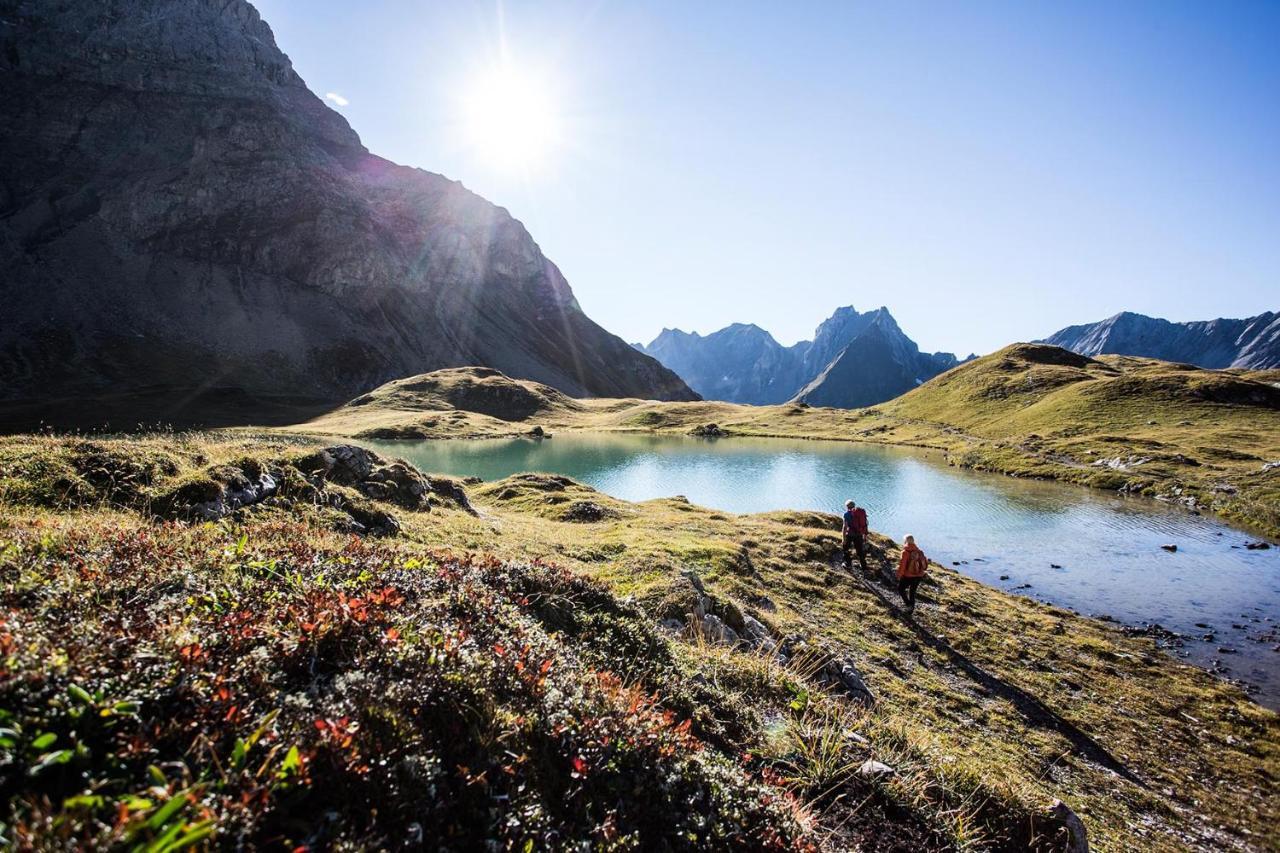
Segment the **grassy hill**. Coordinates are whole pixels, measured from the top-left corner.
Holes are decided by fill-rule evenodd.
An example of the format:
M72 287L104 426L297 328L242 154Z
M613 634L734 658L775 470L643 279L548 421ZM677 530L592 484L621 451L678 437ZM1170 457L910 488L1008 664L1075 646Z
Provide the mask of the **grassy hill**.
M812 849L1061 849L1062 825L1049 811L1057 797L1081 815L1096 850L1271 849L1276 843L1280 719L1230 686L1109 625L989 588L935 565L913 623L896 611L886 577L896 546L873 536L874 582L835 570L836 518L792 511L738 517L669 499L627 504L555 475L519 475L495 483L463 484L355 449L296 438L182 434L95 439L19 436L0 441L0 837L19 847L197 844L396 846L425 838L466 850L484 838L511 849L611 846ZM582 408L608 418L648 404L593 403ZM556 400L541 418L567 417L575 401Z
M1218 371L1124 356L1084 357L1049 345L1017 344L950 370L894 401L867 409L847 410L790 405L757 407L712 402L674 403L634 400L571 399L547 387L468 367L389 384L323 417L287 429L295 432L373 437L450 437L516 435L537 427L550 432L573 429L687 432L710 422L735 435L782 436L913 445L941 449L952 464L1018 476L1049 478L1155 497L1199 510L1210 510L1274 536L1280 536L1280 466L1264 467L1280 459L1280 372ZM495 400L517 400L503 409Z

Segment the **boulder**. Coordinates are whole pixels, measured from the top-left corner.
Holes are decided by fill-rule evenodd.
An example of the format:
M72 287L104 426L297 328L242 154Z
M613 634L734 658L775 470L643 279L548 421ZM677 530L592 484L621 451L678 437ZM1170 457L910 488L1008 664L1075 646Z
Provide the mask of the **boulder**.
M199 520L212 521L222 518L240 508L255 504L276 493L278 487L276 479L270 474L264 471L254 480L242 478L244 482L219 484L219 493L211 499L192 504L189 509L189 514Z
M869 705L874 703L875 697L854 665L846 659L832 658L823 669L821 675L828 682L841 689L852 699L860 704Z
M730 644L738 642L740 638L738 633L713 614L706 614L698 623L703 637L710 642L721 644Z
M743 615L743 625L742 634L751 645L758 648L764 648L768 651L772 651L776 646L776 642L765 625L750 615Z
M696 427L689 432L689 435L699 437L724 437L730 434L713 422Z

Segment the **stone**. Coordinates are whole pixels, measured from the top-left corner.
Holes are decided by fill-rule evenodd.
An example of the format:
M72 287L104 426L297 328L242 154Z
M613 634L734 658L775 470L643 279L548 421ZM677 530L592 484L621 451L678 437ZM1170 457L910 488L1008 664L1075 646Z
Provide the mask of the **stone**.
M731 628L718 617L713 614L707 614L699 620L701 632L705 639L713 643L728 644L736 643L739 639L738 633Z
M711 423L695 427L688 435L702 437L724 437L730 435L727 431L721 428L717 424Z
M768 651L773 651L777 644L766 626L750 615L744 614L742 634L751 646Z
M1068 833L1069 841L1065 853L1090 853L1086 828L1080 818L1063 801L1054 799L1050 809L1050 814L1065 827Z
M618 513L593 501L575 501L566 508L561 515L562 520L571 522L588 523L593 523L617 517Z
M823 669L822 673L825 678L839 687L854 700L862 704L869 705L875 703L875 697L854 665L846 659L832 658Z
M688 580L699 594L705 594L706 590L697 572L691 569L682 570L682 576Z
M1178 547L1176 544L1169 543L1160 545L1162 549L1172 553L1178 551Z
M1270 544L1264 541L1257 541L1246 543L1245 547L1249 550L1267 550L1271 548Z
M200 520L213 521L222 518L240 508L255 504L276 493L278 488L276 480L268 473L262 472L256 480L250 480L238 486L227 484L220 485L220 493L211 500L193 504L189 511L192 516Z
M894 767L872 759L867 759L858 769L858 775L863 777L872 779L883 778L895 775L897 771Z

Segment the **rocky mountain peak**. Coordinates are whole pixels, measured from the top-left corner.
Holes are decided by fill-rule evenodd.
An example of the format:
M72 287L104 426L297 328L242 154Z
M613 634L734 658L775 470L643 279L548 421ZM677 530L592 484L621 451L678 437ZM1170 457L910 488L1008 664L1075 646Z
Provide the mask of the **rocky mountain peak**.
M916 344L905 335L886 306L863 313L850 305L838 308L816 328L814 339L783 348L768 332L755 325L736 323L704 337L688 336L677 341L665 331L643 349L684 378L700 394L707 398L757 404L773 404L796 398L822 405L845 406L867 405L896 396L959 362L950 353L922 354Z
M1101 321L1064 328L1045 339L1046 343L1057 345L1084 355L1113 354L1142 356L1212 368L1232 367L1262 369L1280 367L1280 313L1268 312L1245 319L1219 319L1178 323L1126 311Z
M676 375L591 322L581 311L567 282L518 220L454 181L369 154L347 122L307 89L253 7L242 0L0 0L0 108L7 119L0 149L0 290L7 316L0 330L0 400L147 393L170 394L180 408L194 389L233 388L265 402L283 395L338 402L393 378L475 363L548 384L572 394L690 399L695 396Z

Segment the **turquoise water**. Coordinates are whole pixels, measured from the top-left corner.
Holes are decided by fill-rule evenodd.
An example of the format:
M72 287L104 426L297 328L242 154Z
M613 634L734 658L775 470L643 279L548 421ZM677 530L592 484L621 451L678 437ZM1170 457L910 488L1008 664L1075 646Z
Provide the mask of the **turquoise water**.
M394 441L364 443L382 453L407 459L425 471L493 480L526 470L564 474L621 499L636 501L680 494L694 503L736 513L792 508L839 512L848 497L867 508L872 529L898 539L911 532L930 557L991 585L1090 614L1109 616L1128 624L1157 623L1188 638L1183 649L1173 652L1205 666L1256 686L1259 700L1275 708L1280 702L1280 549L1248 551L1243 544L1256 538L1214 520L1154 501L1068 485L969 472L944 465L939 455L851 443L745 438L709 439L631 434L561 434L550 440ZM1166 543L1178 545L1176 554L1160 549Z

